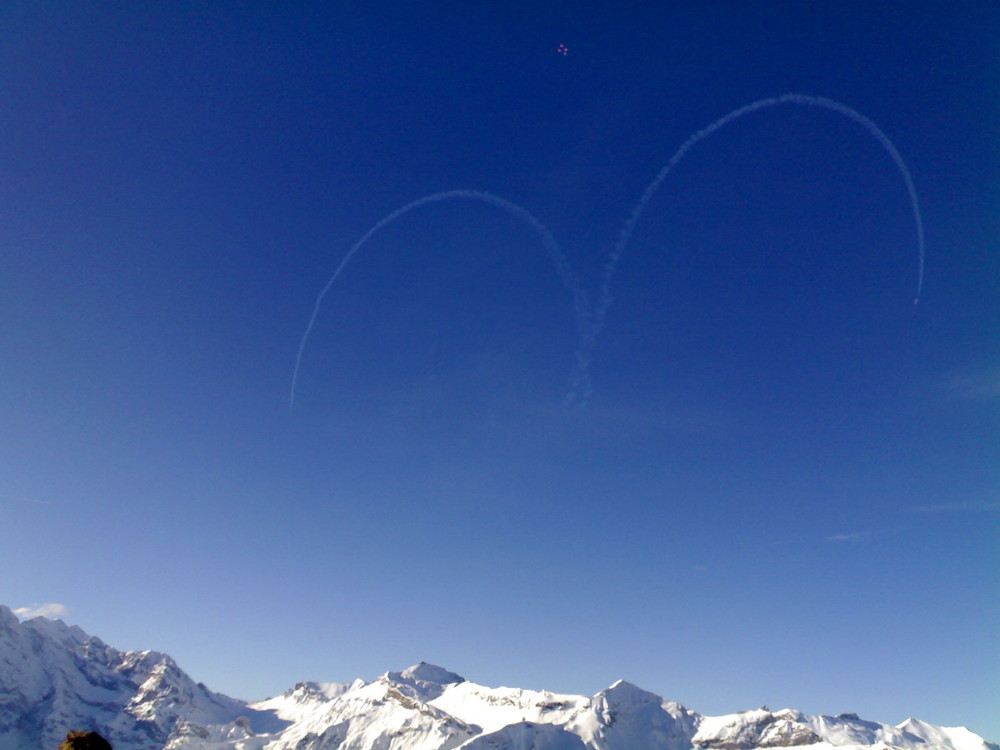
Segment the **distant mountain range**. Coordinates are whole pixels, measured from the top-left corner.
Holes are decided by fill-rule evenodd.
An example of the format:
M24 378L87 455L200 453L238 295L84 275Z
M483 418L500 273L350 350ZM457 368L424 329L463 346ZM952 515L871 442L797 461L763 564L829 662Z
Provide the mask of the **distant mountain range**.
M844 748L850 750L1000 750L967 729L940 727L911 718L896 726L863 720L855 715L809 716L791 709L772 712L764 708L721 716L704 716L621 680L592 697L478 685L442 668L422 662L400 672L388 672L369 682L333 683L302 682L280 696L253 703L229 698L192 681L168 655L151 651L121 652L63 621L39 617L21 623L11 610L0 604L0 749L29 750L56 748L69 729L96 730L109 739L116 750L463 750L748 750L813 746L813 750Z

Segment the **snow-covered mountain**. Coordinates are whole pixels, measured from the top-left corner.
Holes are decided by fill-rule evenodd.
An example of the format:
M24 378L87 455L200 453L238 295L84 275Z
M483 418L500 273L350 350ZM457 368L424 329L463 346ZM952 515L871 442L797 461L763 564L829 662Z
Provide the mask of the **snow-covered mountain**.
M137 750L161 750L180 720L202 724L256 723L257 731L277 730L273 713L251 710L247 704L208 690L203 684L193 682L168 655L151 651L120 652L74 626L39 616L22 624L9 608L0 605L0 749L9 750L56 748L69 729L95 730L114 739L114 747Z
M117 750L482 750L744 750L812 746L812 750L1000 750L966 729L939 727L909 718L897 727L863 720L854 715L808 716L790 709L774 712L762 709L721 716L703 716L621 680L593 697L478 685L440 667L421 663L400 672L388 672L370 682L332 683L303 682L277 697L250 704L212 692L187 677L167 655L155 652L119 652L63 621L36 618L23 623L0 604L0 746L6 750L31 750L56 746L68 729L96 730L110 739Z

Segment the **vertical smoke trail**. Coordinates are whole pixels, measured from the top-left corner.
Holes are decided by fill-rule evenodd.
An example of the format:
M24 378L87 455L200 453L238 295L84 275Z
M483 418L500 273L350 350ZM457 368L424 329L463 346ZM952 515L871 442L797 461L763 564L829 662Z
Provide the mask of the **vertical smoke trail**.
M303 352L317 317L322 300L353 256L378 231L410 211L426 204L451 199L474 199L501 208L529 224L541 237L546 251L554 265L561 280L573 297L579 337L583 338L592 327L589 308L584 290L572 272L565 257L549 230L529 212L518 205L485 191L463 190L451 190L425 196L409 203L386 216L378 222L352 246L335 270L317 298L309 321L298 348L292 379L290 394L290 407L294 406L295 390ZM574 372L573 383L586 383L586 372Z
M591 329L582 337L577 356L578 366L588 370L593 348L604 324L607 311L611 303L610 283L636 224L663 181L694 145L731 122L757 110L777 105L788 103L819 107L834 111L860 124L873 135L893 159L905 183L909 195L917 231L918 263L917 300L922 292L924 269L924 228L916 192L909 170L894 144L873 121L848 106L827 98L791 93L780 96L761 99L731 112L690 136L678 149L649 185L623 226L616 244L605 264L599 300L594 311Z

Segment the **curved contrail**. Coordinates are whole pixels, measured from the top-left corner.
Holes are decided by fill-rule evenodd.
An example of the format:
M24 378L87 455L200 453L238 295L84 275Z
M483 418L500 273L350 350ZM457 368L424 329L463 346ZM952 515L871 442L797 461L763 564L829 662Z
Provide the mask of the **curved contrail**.
M597 304L591 310L585 291L572 271L556 240L544 225L529 212L517 204L484 191L468 190L451 190L425 196L405 205L380 220L348 251L318 296L297 352L290 393L290 406L294 406L295 389L304 349L317 317L322 300L353 256L376 232L415 208L434 202L453 199L474 199L501 208L529 224L541 237L545 248L560 278L573 297L578 343L567 403L585 403L591 394L590 365L597 339L603 328L612 299L610 291L611 282L637 223L645 211L650 201L668 175L696 144L731 122L758 110L787 103L823 108L838 113L862 125L882 146L894 161L908 190L917 233L918 257L917 301L923 290L925 243L922 217L916 192L909 169L891 140L873 121L850 107L831 99L794 93L764 98L734 110L688 137L647 187L621 229L616 243L604 265Z
M569 266L553 235L537 218L517 204L484 191L459 189L441 192L422 197L409 203L386 216L378 222L351 247L317 297L310 319L299 345L292 377L290 396L290 407L294 406L295 390L303 352L317 317L323 299L350 260L367 241L381 229L410 211L426 204L453 199L469 199L478 200L501 208L528 223L542 238L545 249L563 283L573 296L579 334L582 338L585 330L590 328L590 312L585 293ZM576 373L574 377L574 383L582 376L585 380L586 374Z
M689 137L682 144L645 190L623 226L616 244L605 263L599 299L593 313L591 329L582 336L577 355L577 367L586 371L589 367L592 350L603 327L611 301L610 286L614 274L635 227L653 196L669 173L697 143L733 121L758 110L787 103L818 107L836 112L862 125L887 151L898 168L908 191L916 227L918 251L918 275L916 297L918 301L923 287L925 246L923 222L916 191L908 168L892 141L873 121L850 107L832 99L793 93L761 99L732 111Z

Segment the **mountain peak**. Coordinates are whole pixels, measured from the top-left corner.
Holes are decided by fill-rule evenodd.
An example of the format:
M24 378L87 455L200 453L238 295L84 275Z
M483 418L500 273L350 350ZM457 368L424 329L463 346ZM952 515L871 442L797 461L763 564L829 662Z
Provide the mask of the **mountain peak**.
M302 682L281 696L250 704L212 692L186 675L168 655L154 651L119 652L76 627L42 617L21 624L8 608L0 606L0 691L6 699L0 707L0 746L6 750L30 750L58 745L69 726L94 728L124 750L233 750L268 747L304 750L332 748L416 750L629 750L640 747L664 750L807 750L821 742L837 747L852 746L860 750L1000 750L965 728L938 726L910 718L898 727L860 720L850 713L839 718L803 715L800 711L759 709L722 716L703 716L621 679L593 697L476 685L437 665L421 662L398 672L387 672L373 682L332 683Z
M409 697L425 703L440 697L448 686L465 682L464 678L441 667L422 661L405 669L401 672L387 672L378 679L397 688L400 692Z
M464 677L438 666L422 661L417 664L410 666L398 674L404 679L433 683L441 685L457 684L465 681Z
M628 705L633 706L649 704L659 705L664 700L659 696L622 679L618 679L609 687L599 693L598 696L603 696L609 705L617 706Z
M0 627L10 627L18 623L19 620L10 608L4 605L0 604Z

